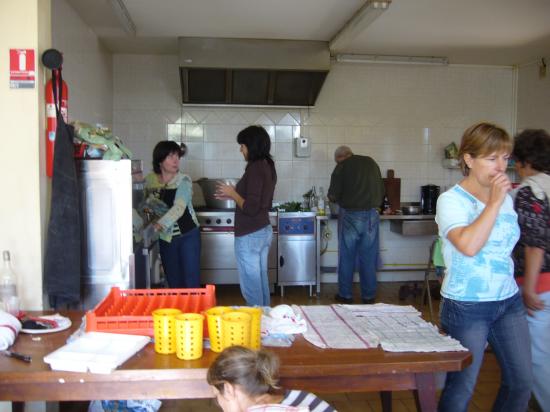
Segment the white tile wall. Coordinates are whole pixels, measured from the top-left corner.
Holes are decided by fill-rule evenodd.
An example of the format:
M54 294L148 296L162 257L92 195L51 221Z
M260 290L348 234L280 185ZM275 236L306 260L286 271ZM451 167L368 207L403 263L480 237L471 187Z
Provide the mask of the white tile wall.
M94 32L90 29L67 2L66 0L52 0L52 47L60 50L63 54L63 66L62 75L68 86L69 92L69 120L78 120L93 124L99 123L106 126L112 126L113 120L113 72L112 55L102 46ZM127 79L120 79L122 83L118 86L124 88L123 82L132 83ZM125 129L121 129L126 135L129 131ZM136 135L136 140L141 137Z
M390 167L402 181L402 201L419 201L419 186L429 183L441 185L443 189L461 178L459 171L443 169L441 163L444 147L452 141L459 142L464 129L480 119L499 123L511 131L515 117L514 72L511 68L476 66L426 66L334 64L314 108L309 109L181 107L177 56L114 55L114 130L133 151L144 159L144 166L149 169L152 149L159 140L179 137L189 146L190 154L183 162L183 168L195 179L201 177L233 177L242 172L244 165L236 140L237 132L250 124L262 124L268 131L273 141L272 152L276 160L279 179L275 195L275 201L301 200L302 194L315 184L327 188L332 170L334 148L346 143L358 154L370 155L378 161L384 175ZM301 135L309 137L312 145L311 158L295 158L293 154L293 139Z
M550 68L546 68L546 75L542 76L540 72L541 61L538 61L519 68L518 73L518 88L517 111L517 126L518 130L529 128L543 128L550 132ZM550 56L546 56L545 62L550 62Z

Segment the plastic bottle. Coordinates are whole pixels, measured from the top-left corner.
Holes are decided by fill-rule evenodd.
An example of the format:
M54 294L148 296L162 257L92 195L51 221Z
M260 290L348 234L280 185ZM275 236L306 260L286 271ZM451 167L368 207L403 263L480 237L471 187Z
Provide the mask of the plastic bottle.
M19 301L17 293L16 276L11 266L10 252L6 250L3 253L3 266L0 275L0 307L4 310L16 316L19 312Z
M324 192L323 187L320 187L319 189L319 193L317 203L317 214L322 216L325 215L325 196Z

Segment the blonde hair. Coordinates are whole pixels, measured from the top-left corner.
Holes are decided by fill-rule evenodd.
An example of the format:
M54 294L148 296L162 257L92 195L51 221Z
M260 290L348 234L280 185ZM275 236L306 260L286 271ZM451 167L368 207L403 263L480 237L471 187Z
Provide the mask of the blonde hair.
M466 129L462 137L461 143L459 151L460 167L464 176L469 175L469 167L465 164L464 155L468 154L474 158L481 156L488 155L497 152L504 152L511 153L513 145L513 141L504 128L488 122L481 122L473 125Z
M273 393L279 388L277 385L278 377L279 361L277 357L273 354L264 350L255 351L241 346L231 346L223 351L209 367L207 375L207 382L216 388L223 395L224 383L226 382L232 385L239 385L243 392L249 396L254 397L269 393Z

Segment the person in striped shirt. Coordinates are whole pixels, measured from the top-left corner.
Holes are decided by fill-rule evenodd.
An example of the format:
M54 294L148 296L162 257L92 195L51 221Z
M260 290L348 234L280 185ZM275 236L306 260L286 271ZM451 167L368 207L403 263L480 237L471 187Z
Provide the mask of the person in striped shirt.
M279 359L274 354L263 349L256 351L240 346L232 346L224 350L211 365L207 374L207 381L211 385L218 404L224 412L336 412L334 408L325 401L311 393L299 390L283 390L278 384Z

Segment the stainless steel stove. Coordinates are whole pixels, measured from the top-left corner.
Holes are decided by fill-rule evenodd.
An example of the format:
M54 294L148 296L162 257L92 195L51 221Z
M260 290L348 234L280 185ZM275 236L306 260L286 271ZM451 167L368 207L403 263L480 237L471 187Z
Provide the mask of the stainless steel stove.
M220 209L216 210L208 209L209 210L204 209L197 211L197 216L200 226L201 231L234 231L234 217L235 213L234 210L227 210Z
M200 224L201 238L201 282L212 284L239 284L237 265L234 252L234 229L235 211L231 209L210 209L202 208L195 211ZM270 222L274 230L273 238L268 258L268 276L272 292L277 281L277 212L270 212Z

